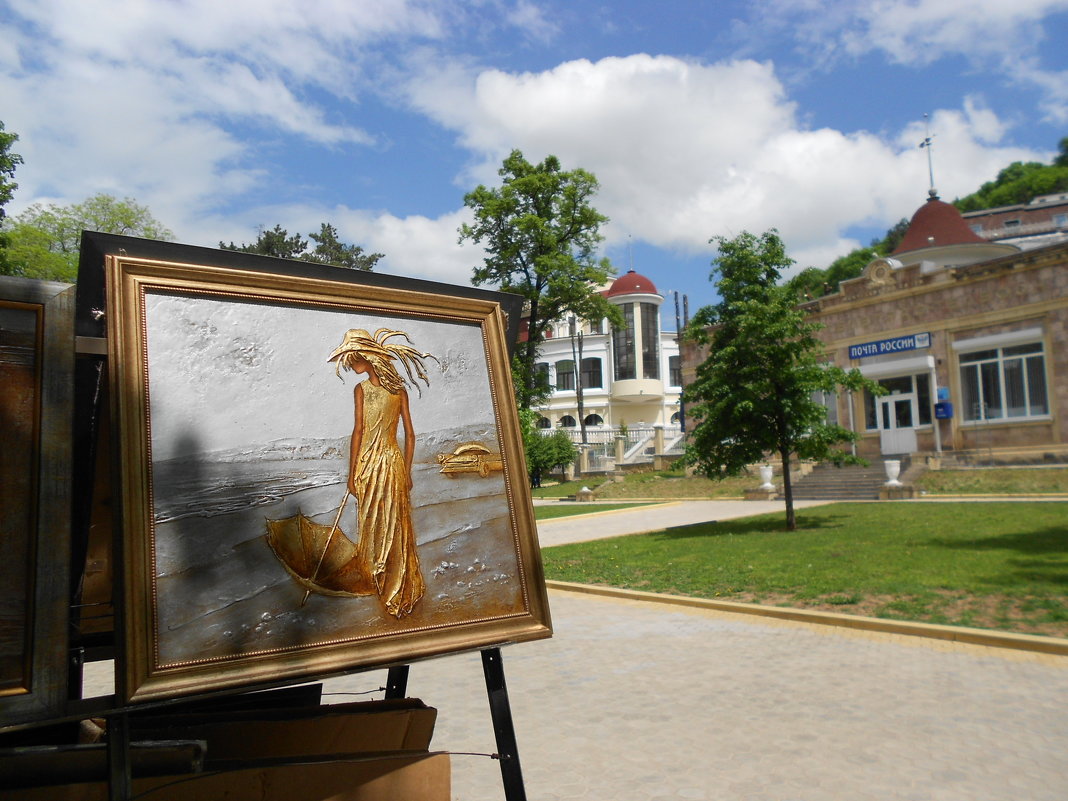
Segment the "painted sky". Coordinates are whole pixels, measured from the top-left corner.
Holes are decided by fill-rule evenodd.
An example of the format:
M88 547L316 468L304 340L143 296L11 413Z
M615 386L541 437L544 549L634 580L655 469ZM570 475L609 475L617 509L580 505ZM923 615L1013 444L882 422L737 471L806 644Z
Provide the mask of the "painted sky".
M711 301L709 237L778 227L799 267L821 265L874 237L921 205L928 187L924 114L929 114L936 183L944 200L971 192L1012 160L1050 160L1068 127L1068 0L899 0L631 1L413 0L0 0L0 118L19 138L18 190L9 214L36 202L77 202L98 191L136 198L188 244L253 240L260 225L305 233L330 220L347 240L386 254L379 271L465 284L482 256L475 246L458 246L456 229L466 217L462 195L480 183L492 184L505 154L517 147L533 162L555 153L566 169L582 166L601 180L596 206L609 217L604 252L621 272L633 267L653 279L662 293L684 292L693 307Z

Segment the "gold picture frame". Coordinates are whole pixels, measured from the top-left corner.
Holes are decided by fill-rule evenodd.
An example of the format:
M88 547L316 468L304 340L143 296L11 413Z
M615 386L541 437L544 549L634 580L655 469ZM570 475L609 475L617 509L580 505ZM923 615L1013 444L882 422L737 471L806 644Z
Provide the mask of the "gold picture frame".
M551 636L551 625L510 377L504 315L495 294L393 279L388 286L348 271L291 275L274 259L267 269L184 263L113 252L105 255L110 395L118 434L121 522L117 545L122 576L119 622L123 648L116 681L119 697L128 702L263 686ZM479 468L458 474L443 469L477 451Z
M67 699L71 485L72 392L74 353L74 287L66 284L0 276L0 426L5 440L0 459L0 617L0 729L13 724L45 721L62 715Z

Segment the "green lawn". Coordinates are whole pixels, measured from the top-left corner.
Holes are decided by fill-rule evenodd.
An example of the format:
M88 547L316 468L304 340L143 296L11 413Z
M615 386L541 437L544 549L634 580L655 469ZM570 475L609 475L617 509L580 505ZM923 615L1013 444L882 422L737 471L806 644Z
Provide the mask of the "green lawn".
M946 503L837 504L798 511L799 531L785 533L781 513L544 549L547 578L665 593L819 609L881 617L1064 636L1068 636L1068 502Z
M917 487L931 494L1068 494L1068 468L982 468L930 471L922 475L917 482Z
M626 509L651 505L638 503L598 504L564 503L550 506L536 506L534 510L536 520L546 520L570 516L599 512L605 512L620 509Z

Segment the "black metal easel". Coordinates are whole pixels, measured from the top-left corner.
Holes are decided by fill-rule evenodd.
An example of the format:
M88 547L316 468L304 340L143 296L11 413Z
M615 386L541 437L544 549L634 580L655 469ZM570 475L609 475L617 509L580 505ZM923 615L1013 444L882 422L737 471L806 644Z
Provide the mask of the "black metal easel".
M502 659L499 647L481 650L482 662L495 737L506 801L526 801L526 797L516 739L506 684ZM405 698L409 673L409 665L390 668L387 676L386 699Z

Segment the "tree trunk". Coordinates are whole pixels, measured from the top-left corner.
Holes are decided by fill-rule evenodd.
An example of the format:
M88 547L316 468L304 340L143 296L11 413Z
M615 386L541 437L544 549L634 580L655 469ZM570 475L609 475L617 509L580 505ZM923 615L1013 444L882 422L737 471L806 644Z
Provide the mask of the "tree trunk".
M791 478L790 473L790 451L787 449L781 449L780 454L782 463L783 477L783 492L785 500L786 514L786 527L787 531L796 531L796 521L793 503Z

